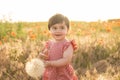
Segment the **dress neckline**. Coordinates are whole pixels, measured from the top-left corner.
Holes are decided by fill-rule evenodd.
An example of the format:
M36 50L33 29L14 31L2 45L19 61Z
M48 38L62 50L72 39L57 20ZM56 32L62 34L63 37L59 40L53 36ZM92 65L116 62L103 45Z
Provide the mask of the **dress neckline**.
M63 43L68 40L66 38L60 41L54 41L56 40L52 41L56 44Z

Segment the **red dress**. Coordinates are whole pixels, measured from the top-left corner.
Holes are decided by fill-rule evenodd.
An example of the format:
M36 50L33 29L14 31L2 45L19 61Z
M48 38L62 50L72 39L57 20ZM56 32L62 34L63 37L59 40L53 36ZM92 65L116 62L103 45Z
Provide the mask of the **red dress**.
M43 80L78 80L76 75L75 74L73 67L69 64L67 64L67 65L59 67L48 67L46 68L44 73L43 76ZM73 46L73 49L76 49L76 44L75 46L74 41L69 41L65 39L66 40L60 41L62 42L57 42L49 41L47 42L47 46L46 46L48 49L48 53L49 59L50 61L55 60L57 60L63 57L63 52L67 49L70 44L74 45Z

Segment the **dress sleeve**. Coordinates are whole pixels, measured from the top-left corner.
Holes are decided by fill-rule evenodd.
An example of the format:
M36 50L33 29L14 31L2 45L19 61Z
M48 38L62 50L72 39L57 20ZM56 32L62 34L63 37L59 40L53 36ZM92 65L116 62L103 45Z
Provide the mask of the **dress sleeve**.
M49 49L50 47L50 41L47 41L44 46L42 50L43 53L44 51Z
M63 49L64 51L71 45L72 45L74 52L77 48L77 45L75 41L76 40L72 40L67 42L66 42Z
M45 48L49 49L50 45L50 41L47 41L45 45Z
M75 40L71 40L71 43L73 47L73 50L77 50L77 42L76 44Z
M42 53L46 55L47 58L44 60L49 60L49 56L48 51L50 47L50 42L48 40L45 44L43 50L42 48Z

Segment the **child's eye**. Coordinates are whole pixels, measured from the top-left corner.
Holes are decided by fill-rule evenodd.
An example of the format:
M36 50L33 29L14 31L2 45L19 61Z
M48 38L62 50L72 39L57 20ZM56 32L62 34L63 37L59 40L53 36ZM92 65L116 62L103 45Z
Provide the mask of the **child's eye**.
M54 30L58 29L56 27L52 27L53 31Z
M65 29L63 25L61 28L61 29Z

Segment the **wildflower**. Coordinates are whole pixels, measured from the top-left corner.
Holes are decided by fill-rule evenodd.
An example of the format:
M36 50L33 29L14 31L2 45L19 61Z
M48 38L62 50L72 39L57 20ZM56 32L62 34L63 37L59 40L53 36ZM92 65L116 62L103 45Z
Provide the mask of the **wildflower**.
M75 24L74 22L69 25L73 26L75 25Z
M30 37L31 39L35 39L36 37L36 35L35 34L31 34Z
M96 31L95 28L91 28L91 31L94 32Z
M2 41L0 41L0 45L2 45Z
M107 27L106 30L107 32L111 32L112 31L111 27Z
M16 33L15 32L11 32L11 36L14 37L16 36Z
M50 32L48 32L47 34L48 38L50 36Z
M7 37L5 35L3 38L4 43L5 42L7 41Z
M34 33L32 32L34 31L29 30L31 31L28 31L28 33L29 35Z
M105 44L104 43L104 41L105 40L102 39L98 40L98 44L101 45Z
M43 33L45 34L49 31L46 30L44 30Z

